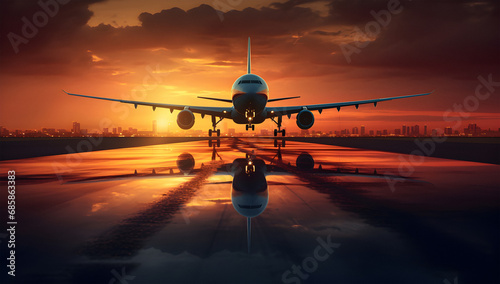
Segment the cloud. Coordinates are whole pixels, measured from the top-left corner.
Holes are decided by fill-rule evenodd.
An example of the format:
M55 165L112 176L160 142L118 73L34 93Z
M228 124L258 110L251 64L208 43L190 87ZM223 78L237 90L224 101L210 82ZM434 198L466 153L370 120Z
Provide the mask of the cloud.
M418 69L420 73L430 76L436 74L470 78L480 73L499 71L500 59L500 36L497 28L500 24L499 5L496 1L465 1L401 2L402 12L392 16L387 26L382 28L374 40L351 56L352 63L348 64L339 44L345 43L355 46L356 27L363 32L367 23L374 20L373 13L386 9L388 1L304 1L296 0L271 4L267 7L232 10L225 13L222 21L214 8L206 4L186 11L178 8L167 9L157 13L137 12L141 26L117 27L102 25L92 28L86 25L92 14L87 7L98 0L76 1L61 6L60 10L38 34L26 44L19 44L19 54L14 54L12 47L6 36L10 32L21 33L23 17L30 17L41 8L35 0L22 3L8 0L2 16L2 52L0 59L4 66L14 66L21 71L30 70L34 73L54 72L58 74L74 67L81 68L85 71L92 67L92 57L86 50L114 53L125 50L161 48L180 51L186 48L198 48L194 55L200 57L210 56L215 61L240 61L244 46L238 43L248 36L254 37L254 56L272 55L279 61L301 65L308 64L318 65L302 69L300 75L314 74L317 66L328 66L320 71L327 73L332 72L337 67L353 67L358 66L387 67L411 70ZM322 17L312 9L300 6L316 2L328 2L328 16Z

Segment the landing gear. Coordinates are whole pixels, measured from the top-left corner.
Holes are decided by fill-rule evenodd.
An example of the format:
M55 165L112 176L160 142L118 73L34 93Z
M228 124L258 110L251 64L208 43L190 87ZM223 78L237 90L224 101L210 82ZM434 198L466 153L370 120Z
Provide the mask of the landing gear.
M250 128L253 132L255 129L255 125L246 125L246 130L248 131Z
M285 141L287 140L282 140L274 139L274 147L280 147L278 146L284 147L286 146L285 143L286 145Z
M222 116L218 121L217 121L215 116L212 116L212 126L213 130L211 129L209 130L208 135L210 138L214 132L215 133L217 134L217 137L220 137L220 129L216 129L217 124L223 120Z
M278 121L277 121L273 118L271 118L273 122L275 122L279 128L274 130L274 135L275 137L278 136L278 133L281 133L283 137L284 137L286 133L285 130L286 129L281 130L282 118L282 116L278 116Z
M214 146L212 147L218 146L216 147L220 147L220 139L214 140L210 140L212 139L208 140L208 146L210 147Z
M274 133L275 138L277 135L278 137L278 133L281 133L283 137L284 137L286 133L285 129L281 130L276 130L275 128Z

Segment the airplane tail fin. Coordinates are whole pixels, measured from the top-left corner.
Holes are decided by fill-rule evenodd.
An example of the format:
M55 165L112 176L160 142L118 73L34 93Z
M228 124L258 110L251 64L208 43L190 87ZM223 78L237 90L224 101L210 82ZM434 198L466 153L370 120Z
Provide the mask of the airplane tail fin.
M249 36L248 41L248 47L247 64L247 73L250 74L251 72L251 41Z

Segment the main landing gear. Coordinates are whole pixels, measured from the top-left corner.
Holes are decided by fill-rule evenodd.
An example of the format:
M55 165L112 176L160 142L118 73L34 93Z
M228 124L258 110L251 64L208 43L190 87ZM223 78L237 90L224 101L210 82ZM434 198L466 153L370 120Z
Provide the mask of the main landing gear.
M246 125L246 130L248 131L250 128L253 132L255 129L255 125Z
M213 131L211 128L208 133L209 137L212 137L212 134L215 133L216 133L217 137L220 137L220 129L216 129L217 124L223 120L222 116L217 122L217 118L214 116L212 116L212 125Z
M284 137L286 133L284 128L281 131L282 117L283 116L278 116L278 121L275 120L273 116L271 119L271 120L277 124L278 127L279 128L274 130L274 135L275 137L278 136L278 133L281 133L283 137Z
M285 141L287 140L279 140L275 138L274 141L274 147L285 147L286 145Z
M216 139L216 140L209 139L208 142L208 146L211 147L220 147L220 139Z

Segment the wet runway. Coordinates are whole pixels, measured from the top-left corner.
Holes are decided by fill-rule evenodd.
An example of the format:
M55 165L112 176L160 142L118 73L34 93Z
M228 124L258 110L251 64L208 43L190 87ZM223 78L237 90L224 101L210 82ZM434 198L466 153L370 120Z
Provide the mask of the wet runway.
M16 170L16 216L18 223L16 233L16 278L8 277L3 263L2 283L328 283L500 283L500 190L500 166L435 158L417 158L400 154L324 145L266 139L222 139L218 142L200 141L80 153L0 162L2 176L9 170ZM2 256L6 254L6 234L0 234ZM7 203L7 194L1 194L2 205ZM1 187L6 188L5 178Z

